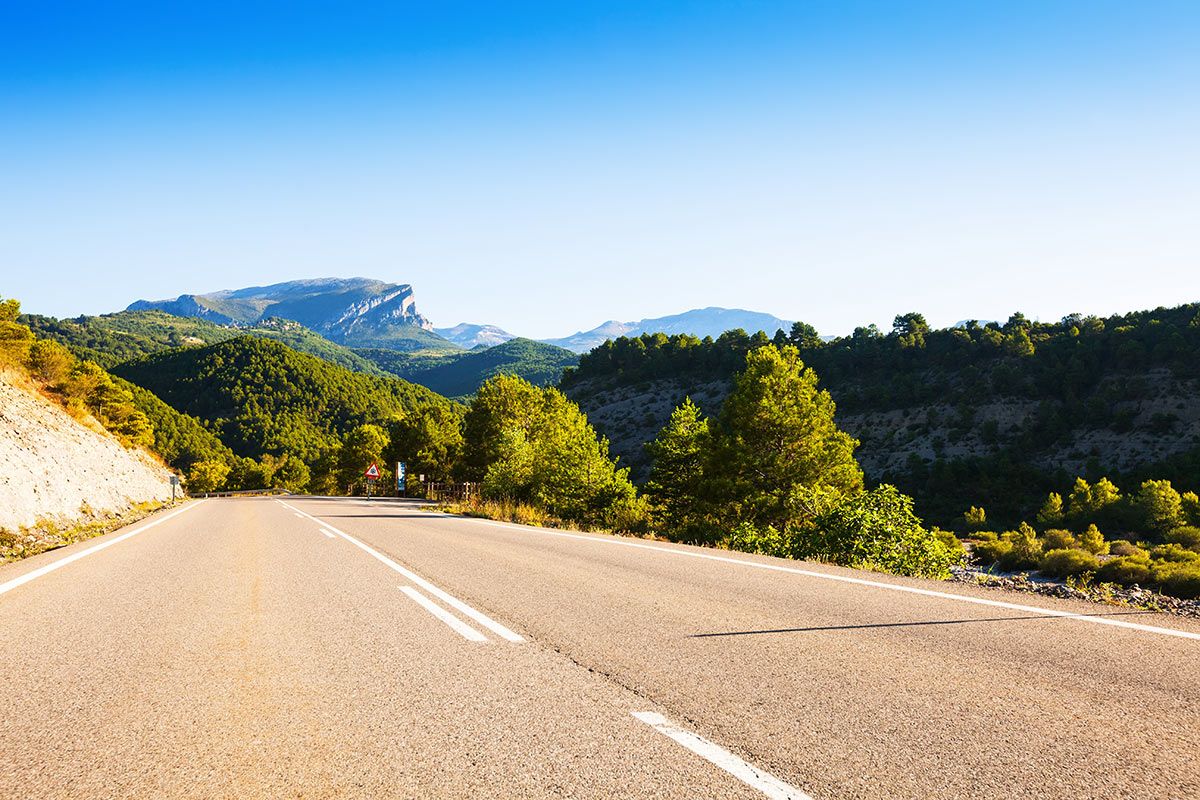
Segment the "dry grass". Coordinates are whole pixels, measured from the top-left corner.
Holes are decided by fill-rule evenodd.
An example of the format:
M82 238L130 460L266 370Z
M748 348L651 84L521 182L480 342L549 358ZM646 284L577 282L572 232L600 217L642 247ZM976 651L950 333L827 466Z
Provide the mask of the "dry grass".
M40 519L32 525L22 527L15 532L0 527L0 563L15 561L108 533L134 523L172 504L159 502L137 503L121 513L96 514L85 503L80 509L80 517L66 522L49 518Z

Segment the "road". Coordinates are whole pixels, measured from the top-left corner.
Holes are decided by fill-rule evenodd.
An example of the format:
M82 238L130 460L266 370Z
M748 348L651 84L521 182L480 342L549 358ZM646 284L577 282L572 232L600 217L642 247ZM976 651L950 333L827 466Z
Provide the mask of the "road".
M197 500L110 535L0 567L0 797L353 797L958 798L969 797L1200 798L1200 624L1175 617L625 538L564 532L437 515L405 503L289 497Z

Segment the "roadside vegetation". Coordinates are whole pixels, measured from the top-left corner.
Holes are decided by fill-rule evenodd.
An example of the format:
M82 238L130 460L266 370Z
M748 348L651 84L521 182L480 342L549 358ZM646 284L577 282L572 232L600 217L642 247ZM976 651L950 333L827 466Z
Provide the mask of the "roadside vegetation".
M15 561L108 533L134 523L164 508L169 507L171 503L150 502L135 504L121 513L96 513L85 504L79 510L79 517L67 523L49 518L37 520L34 524L22 527L15 531L0 527L0 563Z
M963 516L964 537L970 545L976 562L985 568L1007 572L1036 571L1049 578L1068 578L1153 589L1182 599L1200 599L1200 500L1194 492L1180 492L1167 480L1146 480L1128 495L1105 477L1093 484L1079 477L1066 495L1050 492L1035 519L1041 530L1023 521L1016 529L998 532L988 529L986 509L973 505Z

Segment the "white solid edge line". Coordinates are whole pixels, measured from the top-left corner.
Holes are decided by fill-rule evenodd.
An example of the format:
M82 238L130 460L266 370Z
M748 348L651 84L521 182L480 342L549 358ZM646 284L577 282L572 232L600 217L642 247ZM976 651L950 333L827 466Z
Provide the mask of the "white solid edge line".
M479 523L531 533L651 550L672 555L696 558L804 576L974 604L1040 614L1090 623L1200 641L1200 633L1148 625L1086 614L975 597L848 576L830 574L803 569L670 548L629 541L613 536L576 534L475 518L466 518L455 515L435 512L433 515Z
M486 636L468 625L423 595L413 587L401 586L401 590L435 617L468 640L476 642L488 642Z
M525 641L523 637L458 599L374 549L330 524L297 509L284 501L275 500L282 505L300 513L337 534L410 580L447 604L510 642L520 643Z
M117 536L87 549L79 551L47 565L8 581L0 585L0 595L89 555L93 554L160 524L205 502L207 499L199 499L171 513L150 522L137 529Z
M734 754L694 733L674 725L663 716L655 712L632 712L632 716L673 740L773 800L813 800L811 796L748 763Z

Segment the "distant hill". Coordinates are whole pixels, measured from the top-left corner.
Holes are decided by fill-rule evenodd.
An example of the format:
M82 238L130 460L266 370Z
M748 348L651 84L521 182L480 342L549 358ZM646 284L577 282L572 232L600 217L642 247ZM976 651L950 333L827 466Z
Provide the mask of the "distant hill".
M494 325L461 323L450 328L435 328L434 332L453 343L464 348L470 349L481 346L490 347L504 343L517 337Z
M951 525L969 505L985 505L996 525L1013 525L1033 518L1047 492L1068 490L1076 475L1093 481L1107 475L1126 487L1146 478L1171 478L1181 489L1200 490L1200 304L1099 318L1074 316L1057 323L1035 323L1017 315L1005 323L929 330L922 319L908 329L885 333L862 327L852 335L802 347L800 352L837 403L837 423L863 442L856 454L870 481L890 481L918 499L920 512L938 525ZM690 337L619 339L584 355L578 368L565 374L561 387L579 404L637 478L645 480L649 463L643 447L664 425L673 407L689 396L709 414L717 413L747 352L767 339L728 335L708 344Z
M258 458L265 454L291 453L306 462L313 462L323 451L336 445L354 426L386 420L389 416L435 404L449 404L448 400L423 387L395 378L362 374L290 348L278 342L251 336L241 336L214 345L166 351L119 365L112 372L148 390L177 410L199 419L239 456Z
M271 317L294 320L337 343L384 347L396 346L402 349L418 349L414 341L426 347L449 346L432 331L432 324L417 312L412 286L364 278L325 278L293 281L266 286L184 295L168 300L138 300L127 307L129 311L157 309L179 316L194 317L225 325L250 325Z
M537 385L552 385L557 383L564 369L578 363L578 356L568 350L528 339L515 338L496 346L451 354L437 355L406 354L388 350L370 349L355 350L356 354L374 361L381 368L449 397L459 397L473 394L486 379L501 372L515 374Z
M637 322L622 322L610 320L589 331L581 331L564 338L542 340L548 343L565 348L577 353L584 353L598 346L607 340L622 336L635 337L645 333L687 334L702 338L709 336L716 337L727 330L742 329L750 333L763 331L772 336L779 329L788 330L793 323L768 314L738 309L711 307L658 318L644 319Z
M226 341L240 335L251 335L280 341L296 350L314 355L353 370L379 375L387 374L372 362L306 328L298 322L269 317L248 328L217 324L204 319L181 317L155 309L66 319L58 319L37 315L26 315L21 318L39 337L52 339L65 345L77 355L108 368L125 361L177 347L198 346Z

